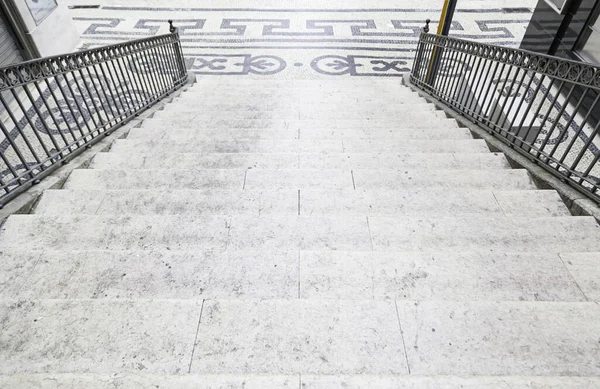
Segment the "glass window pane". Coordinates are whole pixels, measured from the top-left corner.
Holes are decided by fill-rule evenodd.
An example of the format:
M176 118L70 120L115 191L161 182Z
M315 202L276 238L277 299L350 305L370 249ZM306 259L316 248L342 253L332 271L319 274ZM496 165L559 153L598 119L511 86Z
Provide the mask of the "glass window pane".
M597 30L592 30L591 34L588 39L580 53L584 57L590 61L597 63L600 63L600 32L596 31Z
M53 11L57 6L56 0L26 0L26 3L36 23L36 24L40 24L43 19Z
M547 0L545 1L553 7L553 8L562 13L563 9L563 8L566 4L568 0Z

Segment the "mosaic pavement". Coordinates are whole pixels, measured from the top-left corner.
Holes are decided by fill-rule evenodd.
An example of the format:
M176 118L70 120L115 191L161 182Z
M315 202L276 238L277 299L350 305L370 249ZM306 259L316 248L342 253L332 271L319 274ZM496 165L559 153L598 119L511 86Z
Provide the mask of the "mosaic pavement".
M435 31L442 1L410 1L366 3L357 1L337 2L337 6L300 2L289 2L273 4L259 2L252 6L243 2L227 7L224 2L169 2L170 6L158 5L151 1L133 1L125 5L109 1L83 1L70 0L71 12L83 39L81 48L88 48L166 33L168 29L167 20L172 18L179 28L189 69L200 75L237 75L261 77L268 76L283 78L311 78L349 76L400 76L410 70L420 30L427 18L432 19L431 28ZM530 19L535 1L527 0L518 4L501 1L472 1L459 3L452 29L453 36L510 47L518 47ZM102 3L101 8L78 8Z
M90 48L168 33L168 19L173 19L179 28L188 69L201 76L240 76L256 78L300 79L354 77L399 77L410 71L419 34L425 19L431 18L431 31L436 31L442 1L434 0L395 2L379 1L375 4L365 4L354 0L340 1L335 4L318 4L311 2L270 3L266 1L247 3L238 0L235 5L227 7L223 0L202 2L187 0L169 1L167 8L162 1L138 0L123 2L108 0L68 0L61 3L71 7L71 12L82 37L81 49ZM517 3L499 0L493 1L460 1L451 31L452 36L508 47L518 47L529 22L535 1L527 0ZM7 151L9 143L4 139L0 144L0 148L11 162L17 160ZM509 96L528 96L530 91L502 91ZM585 160L593 159L598 150L593 142ZM592 128L586 128L580 135L584 144ZM564 143L570 135L565 138L549 140L551 144ZM572 122L568 132L577 133L577 123ZM20 125L29 131L24 116ZM568 117L558 121L559 130L563 121L568 121ZM0 173L0 178L9 173L4 169ZM537 143L544 141L544 132Z

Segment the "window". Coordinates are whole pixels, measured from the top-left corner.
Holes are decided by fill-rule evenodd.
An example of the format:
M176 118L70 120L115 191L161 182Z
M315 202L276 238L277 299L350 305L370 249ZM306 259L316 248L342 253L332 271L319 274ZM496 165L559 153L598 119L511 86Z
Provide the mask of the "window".
M600 18L598 18L598 13L600 9L599 7L590 15L590 19L588 19L588 24L583 29L574 47L574 51L581 60L597 64L600 64Z
M57 6L56 0L26 0L26 3L36 24L39 25Z
M566 11L571 0L546 0L547 3L560 14L564 14Z

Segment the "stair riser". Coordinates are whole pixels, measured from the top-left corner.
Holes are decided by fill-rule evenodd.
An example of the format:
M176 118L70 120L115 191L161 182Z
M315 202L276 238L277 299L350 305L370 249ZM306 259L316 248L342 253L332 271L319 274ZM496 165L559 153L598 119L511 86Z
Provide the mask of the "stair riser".
M345 130L352 129L386 129L407 127L408 120L396 121L343 120L313 121L298 121L274 119L272 120L239 120L234 118L217 120L210 120L205 118L195 119L158 119L147 120L143 122L141 127L146 128L156 128L167 130L182 128L213 129L287 129L291 130L332 129L332 130L341 129ZM459 128L455 120L436 118L431 118L426 120L416 119L410 121L410 127L413 129L429 129L433 128L444 129L454 129Z
M328 154L297 154L293 153L247 154L242 153L230 154L224 153L210 154L199 154L181 153L175 154L160 152L153 153L129 155L125 153L112 152L97 154L90 165L95 169L245 169L249 168L270 169L343 169L347 170L358 169L440 169L444 170L455 169L483 169L487 170L508 169L511 167L503 156L486 153L442 154L407 154L387 153L353 154L336 153Z
M5 253L3 267L21 265L18 276L22 286L0 290L0 298L7 299L225 299L336 300L382 300L386 299L456 301L549 301L584 302L585 298L558 254L431 253L379 252L249 252L175 252L166 250L153 252L137 251L76 251L67 253L49 252ZM78 282L69 282L73 274L78 274ZM493 285L504 285L500 289Z
M279 375L241 375L233 376L228 374L222 375L143 375L135 372L130 374L121 374L117 377L108 374L102 375L67 375L45 374L0 376L0 386L8 388L40 388L48 382L56 383L56 388L87 388L102 389L121 386L125 388L144 388L152 385L168 388L189 388L202 389L214 387L223 388L272 389L298 389L298 375L283 376ZM534 389L540 388L583 389L600 387L600 379L581 377L528 377L524 378L507 376L489 377L445 377L371 376L358 375L352 376L319 376L302 374L302 389L324 389L363 388L378 389L401 388L439 388L450 389L479 388L502 388L506 385L512 388ZM99 387L93 386L99 381L107 385Z
M186 116L197 116L199 110L203 116L210 117L221 117L224 115L241 119L269 119L273 118L280 119L306 120L331 119L351 119L349 118L362 119L366 118L375 119L390 120L402 119L404 114L402 110L393 111L371 110L366 111L358 109L352 111L345 106L340 108L340 110L317 110L313 109L297 110L250 111L246 110L234 110L224 109L220 111L216 111L208 107L193 107L173 106L157 112L154 117L170 117L179 115ZM435 106L427 104L420 105L411 105L409 109L419 112L430 112L435 113Z
M495 192L482 190L464 191L453 190L416 192L376 190L363 192L352 190L329 191L317 190L290 190L273 191L257 190L198 190L194 191L124 190L111 191L55 190L45 192L35 209L35 214L44 215L86 214L91 215L213 215L244 214L258 216L272 214L302 215L309 216L378 215L404 217L424 217L469 215L546 217L569 216L569 211L556 193L552 191L501 191Z
M168 131L157 128L143 128L133 128L128 134L127 139L157 140L188 141L204 140L267 139L312 139L339 140L344 139L421 140L448 139L473 139L470 132L465 129L429 129L395 130L376 129L370 130L321 130L309 129L297 131L291 130L274 130L266 129L262 130L244 129L172 129Z
M593 218L584 217L524 218L414 218L356 217L328 218L279 216L281 217L225 216L194 218L158 216L147 217L33 216L11 216L1 228L0 245L8 250L23 247L33 250L43 249L52 250L100 249L123 250L203 250L207 249L240 251L247 250L317 250L459 252L481 251L494 252L597 252L600 229Z
M343 189L350 190L355 188L363 190L382 189L395 190L399 189L412 190L439 189L530 190L536 188L525 171L515 170L496 170L492 176L488 171L452 170L445 171L437 170L430 171L416 170L401 172L390 170L273 170L261 169L231 170L120 170L75 170L65 184L65 189L167 189L171 188L190 189L309 189L334 190Z
M283 140L279 141L261 140L217 141L172 142L162 141L145 141L131 139L133 140L118 140L112 145L111 152L124 153L154 154L162 150L170 150L174 153L306 153L378 153L382 152L393 153L409 153L417 150L423 153L485 153L490 151L487 145L483 140L417 140L393 141L343 140Z
M295 103L288 101L239 101L235 100L231 101L202 101L201 104L196 101L184 99L175 99L172 105L165 107L165 110L188 110L199 109L213 111L221 109L229 111L252 111L261 112L265 111L288 112L322 112L326 113L331 112L395 112L402 110L409 109L414 106L422 107L428 111L435 109L433 104L428 103L425 99L415 98L408 102L401 100L395 101L393 106L384 105L380 102L368 101L345 101L339 104L333 104L329 101L303 101Z

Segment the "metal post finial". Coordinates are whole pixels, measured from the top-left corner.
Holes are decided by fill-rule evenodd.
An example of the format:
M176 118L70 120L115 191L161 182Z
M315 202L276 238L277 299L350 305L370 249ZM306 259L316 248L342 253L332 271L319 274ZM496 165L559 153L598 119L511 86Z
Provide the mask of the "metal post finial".
M431 20L430 19L426 19L426 24L423 28L423 32L425 33L429 33L430 30L429 25Z
M168 22L170 26L169 30L171 33L175 33L177 30L177 29L173 24L173 20L168 20Z

